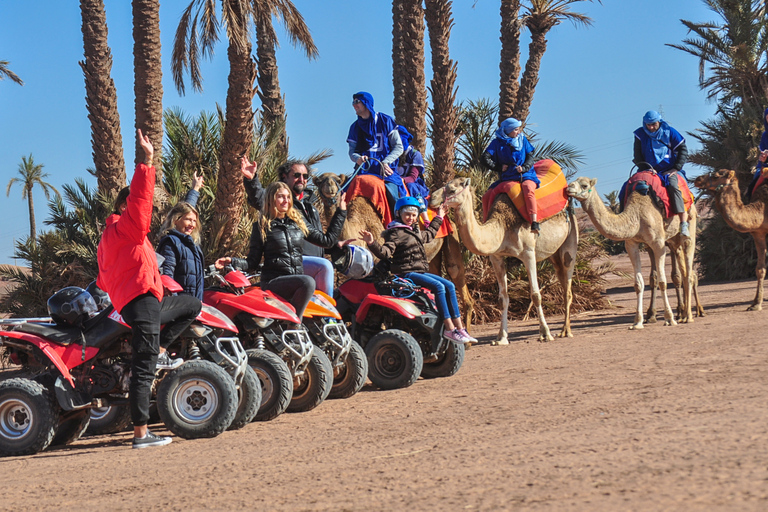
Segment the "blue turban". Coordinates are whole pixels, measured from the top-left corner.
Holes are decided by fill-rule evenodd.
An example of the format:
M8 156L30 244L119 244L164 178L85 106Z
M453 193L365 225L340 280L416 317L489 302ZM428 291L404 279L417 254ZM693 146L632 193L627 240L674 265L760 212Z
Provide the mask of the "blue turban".
M643 118L643 124L645 125L657 122L662 122L662 117L657 111L651 110L646 112Z
M413 137L410 133L404 126L398 125L397 128L403 145L403 149L405 152L408 148Z
M522 122L514 118L509 118L504 120L496 131L495 136L508 144L516 151L522 147L522 142L523 136L520 132L518 136L513 138L508 136L509 132L523 125Z

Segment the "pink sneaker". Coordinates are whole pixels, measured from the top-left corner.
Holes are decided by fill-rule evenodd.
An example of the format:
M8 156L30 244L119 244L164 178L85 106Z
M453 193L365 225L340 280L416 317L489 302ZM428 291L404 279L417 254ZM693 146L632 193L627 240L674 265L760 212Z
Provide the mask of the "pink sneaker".
M444 338L460 343L465 343L465 341L463 337L460 332L456 329L448 331L444 331L443 336Z
M470 335L466 329L460 329L459 331L463 336L463 337L471 343L476 343L479 341L478 340Z

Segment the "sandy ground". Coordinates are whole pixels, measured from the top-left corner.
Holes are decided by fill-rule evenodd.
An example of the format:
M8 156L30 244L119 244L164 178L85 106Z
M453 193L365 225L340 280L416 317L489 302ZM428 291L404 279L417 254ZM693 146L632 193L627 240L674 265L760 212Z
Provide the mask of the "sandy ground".
M176 437L169 447L131 451L129 434L84 438L68 447L28 457L0 459L2 510L64 509L305 510L764 510L768 509L768 341L768 311L745 312L756 290L753 280L699 286L707 315L691 324L665 327L661 321L640 331L628 331L636 299L629 280L614 278L607 292L616 309L574 316L574 338L546 343L536 342L537 322L511 322L509 347L489 345L499 326L481 328L481 344L470 349L460 373L448 379L420 380L407 389L384 392L369 386L351 399L328 401L308 413L283 415L268 423L256 423L213 439L187 441ZM554 333L561 325L562 318L549 318Z

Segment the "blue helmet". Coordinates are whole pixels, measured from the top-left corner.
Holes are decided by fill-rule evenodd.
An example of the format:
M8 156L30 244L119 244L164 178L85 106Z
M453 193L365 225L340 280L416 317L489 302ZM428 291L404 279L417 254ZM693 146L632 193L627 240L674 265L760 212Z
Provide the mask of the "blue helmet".
M394 210L399 217L400 210L405 207L416 207L420 212L423 207L420 201L415 197L406 196L400 198L396 201Z

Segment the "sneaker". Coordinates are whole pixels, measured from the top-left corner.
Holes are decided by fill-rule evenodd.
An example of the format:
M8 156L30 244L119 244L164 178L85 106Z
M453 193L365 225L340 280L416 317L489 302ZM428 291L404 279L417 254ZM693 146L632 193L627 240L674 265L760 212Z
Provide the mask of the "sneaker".
M134 437L132 445L132 448L137 449L160 446L168 445L172 442L172 438L168 437L163 437L155 435L151 431L147 431L146 436L139 438Z
M540 233L540 224L537 222L532 222L531 225L531 232L538 234Z
M159 354L156 366L156 370L172 370L182 365L184 361L181 358L171 359L167 351Z
M680 234L681 234L685 237L690 237L689 227L689 223L687 222L681 222L680 225Z
M444 331L443 336L446 339L460 343L464 343L465 341L458 329L448 331Z
M470 335L466 329L460 329L459 331L463 336L466 339L471 343L476 343L479 341L478 340Z

